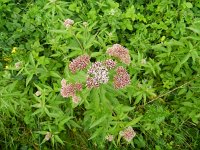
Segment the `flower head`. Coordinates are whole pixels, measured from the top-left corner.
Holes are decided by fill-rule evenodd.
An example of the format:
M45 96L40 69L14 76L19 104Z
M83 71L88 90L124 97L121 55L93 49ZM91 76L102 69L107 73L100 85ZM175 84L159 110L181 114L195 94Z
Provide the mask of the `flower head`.
M106 136L105 139L111 142L111 140L112 142L114 138L113 135L110 134Z
M88 71L89 78L88 76L87 80L87 84L86 82L87 87L91 88L92 87L97 87L100 85L98 84L103 84L107 83L109 79L108 74L108 69L100 62L96 62L94 63L93 63L91 67Z
M20 69L22 65L22 63L21 62L17 62L16 64L15 62L15 67L16 69Z
M145 65L147 63L146 60L147 59L142 59L141 62L142 65Z
M64 86L66 85L66 80L64 79L61 80L61 85Z
M64 22L64 25L67 27L71 27L74 23L74 21L70 19L66 19Z
M88 22L83 22L83 26L86 27L88 26Z
M82 91L82 84L80 83L75 83L74 88L75 86L75 90L80 91Z
M121 66L119 66L116 70L116 75L114 77L114 86L116 89L120 89L124 87L130 83L130 76L127 72L126 69L125 69Z
M119 134L128 142L129 142L134 138L136 134L134 130L133 130L131 126L129 126L129 127L125 129L125 130L120 132Z
M74 73L78 70L84 70L82 69L86 68L90 61L90 57L87 55L84 55L80 56L72 60L72 61L69 65L69 69L70 69L72 73Z
M86 85L88 88L99 87L99 83L98 82L95 78L89 77L88 76L86 83Z
M61 80L61 84L62 88L61 86L61 91L60 91L62 96L66 98L70 97L74 98L72 97L76 96L76 91L81 91L82 89L82 84L81 83L77 83L73 84L71 83L67 84L65 79L63 79Z
M110 55L111 56L115 57L119 59L124 63L128 65L130 64L131 60L128 49L127 49L119 44L115 44L110 48L108 48L106 53Z
M41 95L42 94L41 91L37 91L35 94L37 97Z
M75 90L74 85L70 83L71 84L67 84L63 86L62 85L61 91L61 95L66 98L70 97L75 95Z
M50 139L52 135L50 132L47 132L45 136L45 140L47 141L50 140Z
M74 104L78 104L80 101L80 97L79 97L75 95L72 97L72 101Z
M111 59L109 59L105 61L104 64L108 69L111 69L115 67L116 66L116 62Z

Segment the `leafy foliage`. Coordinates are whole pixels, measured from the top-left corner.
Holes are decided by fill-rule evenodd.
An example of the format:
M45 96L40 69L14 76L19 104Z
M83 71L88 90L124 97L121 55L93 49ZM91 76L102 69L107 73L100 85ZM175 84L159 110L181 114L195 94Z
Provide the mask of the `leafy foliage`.
M155 0L151 1L141 0L118 1L108 0L65 1L61 0L28 1L14 0L0 0L0 31L0 109L0 149L123 149L198 149L200 138L199 133L200 109L200 84L199 80L200 68L200 2L196 0ZM78 95L81 99L80 103L76 105L68 98L63 98L60 93L61 87L61 81L64 77L68 83L85 82L87 78L86 70L74 74L70 72L69 64L75 58L84 54L89 54L91 62L103 61L109 57L105 51L115 43L119 43L128 49L131 57L131 63L127 66L121 62L117 64L126 68L131 78L130 84L122 89L115 89L111 82L92 89L83 86L83 90ZM132 127L137 135L128 143L119 133L128 127ZM74 20L74 24L69 27L64 26L64 21L68 18ZM113 135L113 140L109 141L104 138L109 135ZM111 79L115 71L110 71Z

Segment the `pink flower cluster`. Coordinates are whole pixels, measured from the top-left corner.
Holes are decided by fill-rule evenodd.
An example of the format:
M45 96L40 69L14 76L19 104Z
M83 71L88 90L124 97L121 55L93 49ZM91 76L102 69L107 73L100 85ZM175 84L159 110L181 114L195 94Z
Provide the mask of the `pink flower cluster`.
M129 127L125 129L125 130L120 132L119 134L128 142L130 142L136 135L135 131L133 130L131 126L129 126Z
M72 100L74 104L78 104L80 102L80 98L78 96L74 95L72 98Z
M114 137L114 136L110 134L106 136L105 139L110 142L113 141Z
M72 61L69 65L69 69L70 69L72 73L76 73L77 70L81 70L85 69L90 62L90 57L87 55L83 55L81 56L80 56L72 60Z
M64 25L67 27L69 27L73 25L74 23L74 21L70 19L67 19L64 21Z
M97 87L101 84L103 84L107 83L109 79L108 74L108 69L103 65L104 64L100 62L96 62L94 63L93 63L91 67L88 71L88 75L89 75L86 82L86 85L88 88Z
M106 53L110 55L111 56L115 57L119 59L124 63L128 65L130 64L131 60L128 49L127 49L119 44L114 44L112 47L107 49Z
M130 76L127 72L126 69L125 69L121 66L119 66L116 70L116 75L114 77L114 87L117 89L123 88L124 87L130 83Z
M116 62L111 59L109 59L105 61L104 64L108 69L112 69L116 66Z
M78 103L80 101L79 97L76 96L76 91L82 91L82 85L81 83L77 83L73 84L72 83L68 84L66 84L66 80L64 79L62 79L61 83L62 87L60 93L61 91L61 95L65 98L72 97L72 101L75 103Z

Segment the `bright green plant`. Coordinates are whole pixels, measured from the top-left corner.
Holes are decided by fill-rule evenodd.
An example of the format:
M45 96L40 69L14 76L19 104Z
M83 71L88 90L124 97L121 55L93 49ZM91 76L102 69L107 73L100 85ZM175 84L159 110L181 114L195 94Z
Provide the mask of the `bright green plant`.
M119 1L107 0L67 1L60 0L26 1L1 0L0 5L0 18L1 22L0 29L0 117L0 149L158 149L198 149L200 140L199 131L199 78L200 32L199 28L200 14L200 2L196 0L155 0L151 1L139 0ZM87 72L95 62L102 62L103 64L100 68L108 71L109 81L104 80L96 87L89 87L88 76L93 79L95 75ZM105 52L118 42L129 50L130 63L124 63L115 57L109 55ZM123 67L129 75L131 82L122 88L116 88L115 83L116 70L119 66ZM90 61L85 69L72 72L70 66L74 59L84 55L90 56ZM62 91L69 86L78 85L75 93L67 96ZM104 63L108 58L117 61L115 68L107 69ZM123 137L128 131L133 137L130 142ZM67 18L73 19L67 21Z

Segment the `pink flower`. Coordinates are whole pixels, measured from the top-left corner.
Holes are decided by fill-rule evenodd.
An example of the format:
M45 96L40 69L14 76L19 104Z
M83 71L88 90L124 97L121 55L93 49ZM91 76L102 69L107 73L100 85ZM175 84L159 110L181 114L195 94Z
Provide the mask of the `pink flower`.
M110 48L108 48L106 53L110 55L111 56L115 57L119 59L124 63L128 65L130 64L131 60L128 49L127 49L119 44L115 44Z
M80 56L72 60L72 61L69 65L69 69L70 69L72 73L74 73L78 70L82 70L86 68L90 61L90 57L87 55L83 55L81 56Z
M107 140L111 142L111 140L112 142L114 138L113 135L109 134L111 135L108 135L104 138Z
M135 131L133 130L131 126L129 126L129 127L125 129L125 130L120 132L119 134L128 142L130 142L136 135Z
M88 88L99 87L99 84L95 78L89 77L88 76L86 83L86 85Z
M100 85L98 84L103 84L107 83L109 79L108 74L108 69L100 62L95 62L95 64L94 62L88 71L88 75L90 76L88 76L86 84L88 88L97 87Z
M74 87L75 85L75 90L80 91L82 91L82 84L80 83L75 83Z
M67 27L69 27L73 25L74 23L74 21L70 19L67 19L64 21L64 25Z
M64 86L66 85L66 80L64 79L61 80L61 85Z
M111 59L109 59L105 61L104 64L108 69L112 69L116 66L116 62Z
M119 66L116 70L116 75L114 77L114 87L117 89L123 88L124 87L130 83L130 76L127 72L126 69L125 69L121 66Z
M63 79L61 80L61 84L62 88L61 86L61 91L60 91L62 96L65 98L72 97L73 98L74 96L74 99L78 99L76 97L76 91L81 91L82 89L82 84L81 83L77 83L73 84L71 83L67 84L65 79Z
M66 98L70 97L75 95L75 90L74 85L70 83L70 84L63 85L61 89L61 95Z
M80 101L80 97L79 97L75 95L72 97L72 101L74 104L78 104Z

